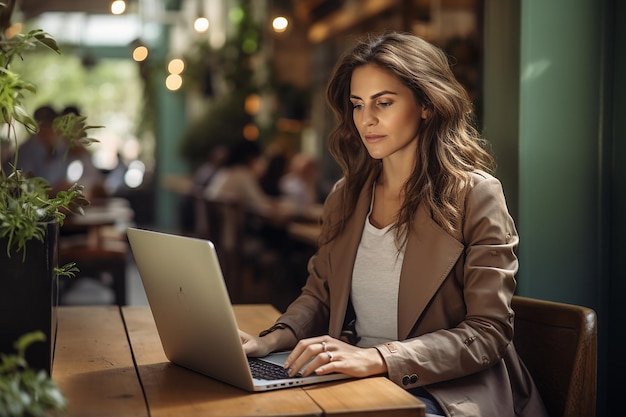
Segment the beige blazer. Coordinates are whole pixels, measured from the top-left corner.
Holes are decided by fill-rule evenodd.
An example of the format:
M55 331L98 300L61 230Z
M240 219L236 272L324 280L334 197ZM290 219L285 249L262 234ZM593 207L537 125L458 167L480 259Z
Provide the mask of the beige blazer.
M473 173L466 189L462 229L453 237L435 223L423 206L419 208L409 235L400 278L398 308L398 341L377 346L387 365L389 379L406 389L424 386L440 403L448 416L526 416L539 417L547 415L531 378L512 345L514 314L510 305L516 284L518 235L513 221L509 214L500 182L488 174L478 171ZM356 207L340 236L320 248L308 263L308 278L301 294L277 321L291 327L299 339L327 333L334 338L340 337L347 321L353 267L361 235L371 202L374 177L370 178L363 188ZM340 203L341 183L326 199L323 220L336 213Z

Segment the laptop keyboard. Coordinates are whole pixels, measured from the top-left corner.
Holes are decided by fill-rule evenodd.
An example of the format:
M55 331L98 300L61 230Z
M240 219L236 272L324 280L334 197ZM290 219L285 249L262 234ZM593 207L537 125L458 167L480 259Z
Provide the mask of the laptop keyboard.
M253 377L258 379L273 380L291 378L288 374L286 369L279 365L255 358L248 358L249 367L250 367Z

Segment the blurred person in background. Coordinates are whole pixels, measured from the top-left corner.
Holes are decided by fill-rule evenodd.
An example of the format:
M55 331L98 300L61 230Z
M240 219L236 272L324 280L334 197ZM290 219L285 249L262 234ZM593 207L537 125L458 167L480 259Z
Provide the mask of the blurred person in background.
M277 150L268 155L263 172L259 180L262 189L267 195L276 198L281 196L282 194L279 183L282 177L284 176L287 169L288 159L284 152Z
M52 188L53 195L59 190L68 188L69 184L66 177L68 164L65 159L65 154L67 147L62 137L54 130L53 125L55 118L59 115L55 109L49 105L45 105L36 109L34 113L34 119L39 127L39 131L29 136L29 138L18 147L18 158L16 168L20 170L25 174L43 178L48 181Z
M279 185L282 195L292 202L300 209L304 209L318 203L318 197L316 184L317 176L317 162L314 158L303 153L296 153L290 161L288 171L280 180Z
M259 161L263 151L257 142L242 139L229 148L228 155L223 165L213 175L211 180L204 190L204 196L211 200L220 200L235 201L244 205L264 209L270 209L273 204L273 199L263 191L259 181L261 175Z
M204 162L195 169L192 175L190 187L187 194L181 199L179 207L179 218L181 229L185 232L193 232L197 227L197 222L198 210L196 203L196 199L202 197L206 188L208 187L215 174L226 162L228 155L228 147L220 145L210 150Z

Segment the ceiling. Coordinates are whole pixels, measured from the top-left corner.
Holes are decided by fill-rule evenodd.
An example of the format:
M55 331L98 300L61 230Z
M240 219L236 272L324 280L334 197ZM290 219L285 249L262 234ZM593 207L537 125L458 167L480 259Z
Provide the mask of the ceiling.
M29 19L45 12L82 12L92 14L106 14L110 13L110 8L111 0L29 0L17 0L18 7L24 14L24 18Z

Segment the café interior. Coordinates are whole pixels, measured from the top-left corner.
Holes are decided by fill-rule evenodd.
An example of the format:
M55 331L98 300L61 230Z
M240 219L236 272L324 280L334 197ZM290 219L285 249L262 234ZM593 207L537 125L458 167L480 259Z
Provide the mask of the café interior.
M231 298L236 304L269 304L282 312L298 294L306 278L307 260L315 253L323 201L342 174L324 145L335 120L325 101L325 86L337 58L360 37L389 30L411 32L442 48L449 55L454 73L468 91L475 108L477 125L492 144L507 202L520 234L518 295L591 308L597 313L597 415L615 415L624 385L617 326L626 319L622 306L626 287L620 253L624 251L626 196L626 125L624 117L626 97L626 59L618 52L626 49L626 30L620 23L626 16L626 5L618 0L545 1L541 0L79 0L17 0L14 20L25 28L42 28L58 41L62 55L40 50L24 54L24 69L35 78L39 91L29 104L31 112L39 105L78 106L91 125L102 126L91 133L98 141L88 147L93 163L100 173L99 182L89 189L92 203L83 217L70 217L61 232L60 258L77 260L81 273L61 288L61 305L148 305L125 231L130 226L212 240L215 244ZM206 175L226 147L241 139L260 145L255 167L268 197L279 203L270 210L206 198ZM299 175L300 195L290 194L282 179Z

